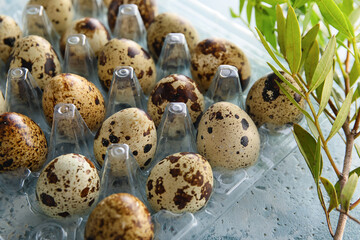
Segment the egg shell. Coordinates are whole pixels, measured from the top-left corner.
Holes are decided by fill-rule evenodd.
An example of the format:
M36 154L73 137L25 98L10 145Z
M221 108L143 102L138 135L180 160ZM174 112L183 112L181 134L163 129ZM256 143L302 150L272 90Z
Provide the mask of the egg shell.
M39 87L43 90L51 78L55 76L61 72L61 65L59 59L50 43L45 39L41 37L33 35L29 35L16 41L15 45L11 52L9 59L9 68L15 68L24 67L28 69L36 81Z
M153 239L154 232L150 214L145 205L137 198L132 195L125 193L117 193L109 196L102 200L91 213L86 224L85 231L85 239L100 240L106 239L111 240L122 239L126 240L143 239Z
M238 46L231 42L227 40L219 38L208 38L210 39L205 39L198 43L193 52L191 56L191 72L194 79L201 87L205 92L210 87L212 80L216 73L217 69L221 65L230 65L235 66L238 70L240 80L241 84L243 90L245 90L249 83L251 75L251 69L250 64L245 54Z
M0 172L15 170L22 167L30 169L31 171L35 171L39 170L45 161L48 151L47 142L44 134L40 127L32 120L26 116L18 113L11 112L7 112L0 115Z
M219 102L214 104L206 111L202 117L198 129L197 142L198 152L208 160L212 167L218 167L228 169L235 169L248 166L254 164L258 159L260 151L260 137L256 126L250 117L240 108L232 103L224 102Z
M75 105L90 130L96 131L99 128L105 117L105 103L102 95L95 85L84 78L75 74L64 73L58 75L51 79L51 80L44 90L42 100L43 109L46 117L49 123L52 123L55 106L60 103L71 103Z
M147 31L147 36L148 48L151 55L157 60L159 56L165 39L168 33L181 33L185 36L190 52L194 50L199 40L198 34L196 30L189 21L178 15L173 13L163 13L156 16L153 22L149 27Z
M264 124L270 129L276 130L275 129L284 127L286 125L291 125L300 121L303 116L302 112L292 103L280 89L276 82L277 81L285 88L299 105L304 108L306 103L304 98L303 98L297 93L292 90L274 73L270 73L256 81L248 93L246 101L246 111L258 127ZM282 73L287 80L300 91L303 91L291 76L285 73Z
M145 94L149 94L153 88L155 84L156 78L156 71L155 64L153 60L149 54L138 44L132 40L124 39L112 39L103 47L99 54L98 63L98 74L102 84L109 89L110 87L114 69L119 66L129 66L133 67L140 84Z
M134 4L138 6L139 12L146 28L148 28L150 24L154 21L154 19L158 12L157 5L155 0L113 0L109 3L108 7L108 11L107 15L109 27L110 27L111 31L115 31L114 30L116 23L119 7L124 4Z
M181 152L169 156L157 163L151 171L147 181L147 187L146 189L148 202L155 211L159 211L163 209L176 213L189 212L195 212L202 208L208 201L211 195L213 187L213 175L211 167L207 160L199 154L185 152Z
M105 27L100 21L95 18L85 17L87 18L82 18L75 21L71 25L62 36L60 42L60 48L63 55L65 53L66 43L67 38L72 34L84 34L86 37L95 55L99 55L98 54L100 50L111 38L109 33Z
M0 92L0 114L2 114L6 112L6 104L5 100L1 91Z
M129 145L131 151L138 163L140 167L145 167L150 163L155 153L157 142L157 135L154 123L145 112L137 108L127 108L116 113L106 119L98 131L94 141L94 153L98 162L102 165L104 161L107 148L111 143L123 143ZM121 167L125 168L125 162Z
M91 208L91 207L97 200L99 194L100 184L100 179L96 169L91 161L84 156L72 153L63 155L62 155L52 160L42 171L37 181L36 190L36 196L41 208L46 215L56 218L61 218L70 217L76 215L81 215Z
M151 117L154 121L157 127L159 125L162 116L168 103L171 102L182 102L186 104L193 123L197 124L200 119L201 115L204 110L204 98L203 96L197 87L196 83L193 80L186 76L177 74L173 74L166 77L162 79L158 82L150 95L148 102L148 112Z
M13 47L16 41L22 37L22 32L20 28L17 24L14 19L8 16L4 15L0 15L0 59L5 63L7 62L8 58Z
M44 8L48 17L52 24L54 28L60 35L64 33L66 29L70 27L74 16L74 11L73 7L72 0L56 0L58 1L50 0L30 0L27 5L42 5Z

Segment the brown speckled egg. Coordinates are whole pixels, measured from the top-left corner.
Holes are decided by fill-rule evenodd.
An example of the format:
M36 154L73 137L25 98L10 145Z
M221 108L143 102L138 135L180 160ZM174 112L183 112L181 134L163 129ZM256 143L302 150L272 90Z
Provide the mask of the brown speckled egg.
M107 148L111 143L124 143L128 145L140 167L145 167L150 163L155 153L157 141L156 129L154 123L145 112L137 108L127 108L114 114L104 121L97 133L94 142L94 151L97 161L102 165L104 161Z
M208 160L212 167L217 167L229 169L234 169L251 165L257 161L260 150L260 137L256 126L250 117L240 108L232 103L224 102L219 102L214 104L206 111L202 117L198 129L197 142L198 152Z
M23 167L27 168L33 171L39 170L45 161L48 151L46 138L40 127L32 120L26 116L18 113L7 112L0 115L0 172L16 170L17 169Z
M206 91L210 86L213 78L217 70L220 65L230 65L235 66L238 70L239 75L241 84L243 90L245 90L249 83L251 74L251 69L250 64L247 58L242 50L237 46L231 42L227 40L218 38L212 38L206 39L198 43L191 57L191 72L194 79L200 85L202 89Z
M155 16L156 16L158 11L157 9L157 5L155 0L113 0L109 3L108 8L108 13L107 15L109 27L110 27L111 31L113 31L116 24L116 21L120 5L127 4L134 4L138 6L139 12L146 28L148 28L150 24L154 21Z
M50 20L54 28L60 35L64 33L70 26L74 16L74 11L73 7L72 0L60 0L56 1L52 0L30 0L27 5L41 5L45 8L46 13Z
M158 15L148 29L147 33L147 37L148 47L150 54L156 59L159 57L163 44L167 34L172 33L183 33L185 37L190 51L192 52L195 48L199 40L198 34L196 30L189 21L180 16L173 13L163 13Z
M54 107L59 103L70 103L75 105L90 130L94 131L98 129L103 121L105 116L105 103L102 95L95 85L84 78L75 74L64 73L58 75L51 79L51 80L44 90L42 101L43 109L46 117L49 123L52 123L54 111Z
M71 27L67 29L65 33L62 36L60 42L60 47L62 54L64 54L66 45L66 41L69 35L74 34L84 34L86 37L95 55L97 55L102 47L111 39L109 33L105 27L100 21L95 18L86 17L73 22Z
M198 89L194 81L187 77L183 75L174 74L166 77L160 80L155 87L150 95L148 102L148 112L151 117L154 121L157 127L159 125L162 116L168 103L171 102L182 102L186 104L193 123L197 124L200 119L201 115L204 110L204 98Z
M16 41L22 37L22 32L20 28L15 21L15 20L8 16L4 15L0 15L0 58L5 64Z
M149 54L138 44L132 40L122 39L112 39L103 47L99 54L98 63L98 74L100 79L102 83L106 88L110 88L114 69L119 66L129 66L133 67L142 88L145 94L149 94L153 88L155 84L156 78L156 71L155 64L153 60Z
M86 212L97 200L99 194L100 184L100 180L97 171L92 162L85 157L79 154L71 154L62 155L52 160L42 171L37 181L36 190L36 197L43 212L48 215L55 218L61 218L70 217L76 215L80 215Z
M182 152L168 156L156 164L148 177L146 190L147 192L147 198L152 208L156 211L164 209L175 213L190 212L195 212L202 208L208 201L212 192L213 184L213 175L211 166L205 158L198 154L192 153Z
M302 112L292 103L280 89L276 82L277 81L285 88L299 105L303 108L305 107L305 99L291 89L274 73L270 73L256 81L248 93L246 101L246 111L258 127L265 124L267 128L275 130L300 121L303 116ZM282 73L287 80L301 92L301 89L290 75Z
M33 35L31 35L17 40L11 53L9 59L10 69L13 68L24 67L28 69L36 81L39 87L43 90L51 78L55 76L61 72L61 67L59 59L50 43L45 39L41 37Z
M151 215L146 207L139 199L132 195L125 193L117 193L109 196L102 200L95 208L90 215L86 224L85 231L85 239L90 240L105 240L103 239L112 240L120 239L125 240L133 240L138 239L149 240L153 239L154 229L151 219Z

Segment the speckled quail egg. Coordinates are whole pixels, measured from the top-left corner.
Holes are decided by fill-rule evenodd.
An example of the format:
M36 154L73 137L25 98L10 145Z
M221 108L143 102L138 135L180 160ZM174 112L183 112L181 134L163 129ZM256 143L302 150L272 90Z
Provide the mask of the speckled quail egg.
M69 28L73 19L74 15L74 11L73 7L72 0L60 0L56 1L42 0L30 0L27 5L41 5L45 8L46 13L50 20L54 28L59 34L63 34L67 28Z
M122 39L112 39L103 47L99 54L98 61L98 74L100 79L102 83L106 88L110 88L112 78L114 69L119 66L129 66L133 67L138 79L141 86L145 94L149 94L155 84L156 78L156 71L155 64L153 60L149 54L138 44L132 40Z
M0 58L5 64L16 41L22 37L22 32L20 28L15 21L15 20L8 16L4 15L0 15Z
M61 67L59 59L50 43L45 39L41 37L33 35L29 35L16 41L9 58L9 69L13 68L24 67L28 69L36 81L39 87L43 90L51 78L55 76L61 72Z
M75 105L83 118L89 129L94 131L98 129L103 121L105 116L105 103L102 95L95 85L84 78L75 74L64 73L56 76L50 80L44 91L42 101L43 109L46 117L50 124L52 123L54 108L58 103L70 103Z
M300 121L303 116L302 112L292 103L280 89L276 82L277 80L284 87L301 107L305 107L305 99L303 98L297 93L292 90L274 73L270 73L256 81L248 93L246 101L246 111L258 127L265 124L268 129L275 130ZM285 78L301 92L301 89L292 77L286 73L282 73Z
M154 21L149 27L147 32L147 36L148 48L151 55L156 59L159 57L163 44L167 34L172 33L183 33L185 37L190 51L192 52L195 48L199 40L198 34L196 30L189 21L180 16L173 13L162 13L155 17Z
M125 193L117 193L109 196L102 200L95 208L90 215L86 224L85 231L85 240L101 240L106 239L110 240L121 239L125 240L144 239L150 240L153 239L154 232L150 214L146 207L139 199L132 195Z
M36 197L42 210L45 214L55 218L61 218L70 217L76 215L80 215L86 212L97 200L99 194L100 184L100 179L96 169L91 161L84 156L74 153L62 155L54 159L44 167L37 181L36 188Z
M155 153L157 141L156 129L154 123L146 113L140 109L136 108L127 108L116 113L106 119L98 131L94 141L94 153L98 162L102 165L104 161L107 148L111 143L124 143L128 145L140 167L145 167L150 163Z
M212 167L218 167L228 169L235 169L248 166L254 164L258 158L260 150L260 137L256 126L250 117L240 108L232 103L224 102L219 102L212 105L203 115L199 124L197 138L197 145L199 153L205 157L208 160Z
M6 104L5 100L1 91L0 92L0 114L4 113L5 111L6 113Z
M196 125L200 119L201 115L204 110L204 98L197 87L196 83L193 80L186 76L177 74L173 74L166 77L162 79L158 82L150 95L148 102L148 112L151 117L154 121L157 127L159 125L162 116L168 103L171 102L183 102L186 104L193 123Z
M154 21L155 16L156 16L158 11L156 1L154 0L112 0L110 4L109 2L108 9L108 15L107 13L109 28L110 26L111 31L113 31L116 24L117 14L118 16L119 7L124 4L134 4L138 6L139 12L146 28L148 28L150 24Z
M18 113L11 112L7 112L0 115L0 172L11 171L23 167L27 168L33 171L39 170L45 161L48 151L46 138L40 127L32 120L26 116Z
M73 22L70 28L68 28L61 38L60 43L60 47L62 54L64 54L66 45L66 41L69 35L74 34L84 34L86 37L95 55L98 55L99 51L111 38L109 33L105 27L100 21L95 18L86 17L86 18L79 19Z
M211 38L200 41L197 45L191 57L191 72L194 79L201 87L205 92L210 87L212 80L217 70L220 65L230 65L235 66L238 70L239 75L241 84L243 90L245 90L249 83L251 74L251 69L250 64L246 56L242 50L237 46L233 43L227 40L219 38Z
M207 160L199 154L183 152L181 152L166 157L155 165L150 174L147 181L147 186L146 190L147 194L147 198L152 208L156 211L164 209L175 213L190 212L195 212L202 208L208 201L212 192L213 184L213 175L211 167Z

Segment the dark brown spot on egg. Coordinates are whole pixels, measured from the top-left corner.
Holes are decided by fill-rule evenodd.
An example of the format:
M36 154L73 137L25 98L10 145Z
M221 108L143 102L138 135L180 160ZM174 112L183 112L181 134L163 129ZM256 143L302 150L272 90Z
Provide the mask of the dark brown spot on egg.
M242 127L244 130L247 130L249 126L249 124L247 120L243 118L241 121Z
M174 169L170 169L170 171L169 171L172 176L172 177L176 178L175 177L181 176L182 173L180 169L178 168L172 168Z
M151 191L153 188L153 183L152 185L153 181L154 180L149 180L147 183L147 187L148 191Z
M57 72L56 71L56 66L54 62L54 56L51 55L47 53L46 55L45 53L46 58L45 65L44 64L44 69L45 73L52 77L56 76Z
M127 140L130 140L132 138L129 136L125 136L126 141Z
M209 134L211 134L213 130L212 127L208 127L207 131L208 131Z
M222 53L226 52L226 48L224 44L220 42L213 39L206 39L198 44L198 47L202 53L206 55L211 54L215 57L218 58L219 58Z
M98 60L100 65L103 66L105 66L107 61L107 58L104 52L102 50L101 53L99 55L99 60Z
M263 88L262 94L263 100L267 102L270 102L276 99L280 94L280 89L276 82L276 81L280 83L283 81L274 73L272 73L268 75L264 83L265 83L264 90Z
M127 54L130 58L134 58L136 55L140 54L140 50L134 47L128 47L128 51Z
M95 199L92 199L88 204L88 205L90 208L95 201Z
M223 117L221 112L219 110L217 113L216 111L216 115L215 119L220 120L221 120L225 118Z
M98 105L100 104L100 101L97 95L95 98L95 104Z
M244 147L248 146L248 143L249 141L247 136L243 136L241 139L241 145L245 146Z
M59 216L64 217L64 218L69 216L70 214L67 212L61 212L63 213L58 213Z
M82 190L80 195L82 198L87 197L88 194L90 189L88 188L90 187L87 187Z
M182 156L177 156L171 155L166 158L167 159L172 163L176 163L181 157Z
M143 134L144 137L150 134L151 130L150 126L147 130L147 132L146 130Z
M144 148L144 153L148 153L151 149L152 148L152 144L146 144Z
M184 176L184 180L189 183L193 186L199 186L199 187L203 185L204 178L202 174L201 175L200 171L198 171L194 174L193 174L189 172L187 172Z
M134 151L132 152L134 156L137 156L138 155L138 151Z
M102 138L102 144L104 147L108 147L109 145L110 144L108 140L104 138Z
M147 77L148 76L152 76L153 72L152 68L150 66L149 68L146 72Z
M117 143L121 140L119 138L111 133L109 136L109 139L111 143Z
M144 75L144 71L142 69L139 74L137 74L138 79L142 79Z
M208 182L207 181L201 189L201 193L200 200L204 198L205 198L205 201L209 201L207 200L209 199L212 192L212 185Z
M188 194L184 191L186 189L190 187L188 186L186 186L180 189L177 189L177 192L176 192L173 200L175 205L177 206L179 210L184 209L188 203L192 200L193 196Z
M149 158L149 160L148 158L144 164L144 166L145 166L149 165L152 159L153 158Z
M31 61L26 61L25 59L21 58L20 57L21 63L21 67L27 68L29 71L30 72L32 72L32 68L33 64Z
M13 159L9 159L5 161L2 166L6 168L6 167L10 167L13 163ZM1 147L1 142L0 145Z
M13 37L7 37L9 38L5 38L3 41L4 44L10 47L13 47L16 39Z
M158 195L160 195L164 193L165 191L165 189L163 185L163 179L164 178L160 177L156 180L155 191L155 193Z
M57 204L52 196L45 194L47 193L42 193L41 195L40 193L40 198L42 203L47 206L50 207L56 207L57 205Z

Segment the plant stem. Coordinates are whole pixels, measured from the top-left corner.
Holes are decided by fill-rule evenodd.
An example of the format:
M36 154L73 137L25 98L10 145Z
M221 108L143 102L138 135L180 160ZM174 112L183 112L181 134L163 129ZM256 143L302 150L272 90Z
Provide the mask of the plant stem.
M360 202L360 197L359 199L352 204L351 203L350 210L351 210L355 208Z
M338 208L335 209L341 213L343 213L347 215L350 219L359 224L360 224L360 221L354 217L350 215L350 214L345 212L342 210Z

